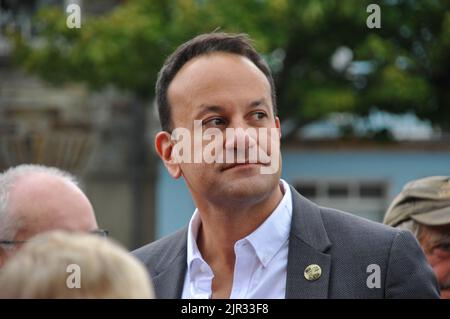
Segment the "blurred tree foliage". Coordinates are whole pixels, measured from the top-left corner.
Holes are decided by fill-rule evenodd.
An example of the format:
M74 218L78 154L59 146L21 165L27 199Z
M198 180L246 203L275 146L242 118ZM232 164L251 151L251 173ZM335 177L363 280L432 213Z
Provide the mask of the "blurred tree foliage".
M133 92L138 96L149 99L154 95L154 85L158 71L164 60L178 45L197 34L212 31L219 27L221 31L248 33L255 41L255 45L265 56L272 68L277 82L279 112L282 119L290 118L297 128L333 112L348 112L364 116L373 108L398 113L410 111L444 129L450 129L450 0L388 0L384 1L324 0L247 0L241 1L219 0L130 0L103 16L83 17L82 29L67 29L66 14L61 8L46 8L39 13L35 21L40 40L34 46L16 36L16 59L28 69L55 83L67 81L84 81L96 89L108 84ZM375 1L381 6L381 29L370 29L366 26L367 6Z

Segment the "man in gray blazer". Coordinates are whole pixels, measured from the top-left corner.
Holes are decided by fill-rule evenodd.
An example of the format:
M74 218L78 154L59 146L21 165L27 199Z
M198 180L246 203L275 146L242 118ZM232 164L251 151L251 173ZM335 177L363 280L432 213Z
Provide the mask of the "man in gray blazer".
M172 178L183 177L197 207L188 226L174 234L132 252L148 267L158 298L439 298L439 293L435 277L414 237L408 232L398 230L331 209L320 207L303 197L281 178L280 121L276 114L276 103L274 83L268 66L252 46L246 36L221 33L212 33L198 36L179 47L167 60L160 72L156 87L157 102L162 129L155 138L155 148Z

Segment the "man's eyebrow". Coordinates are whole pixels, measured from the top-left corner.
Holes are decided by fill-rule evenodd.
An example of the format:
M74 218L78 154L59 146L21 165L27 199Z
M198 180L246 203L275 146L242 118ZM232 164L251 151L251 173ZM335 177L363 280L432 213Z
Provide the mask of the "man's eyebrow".
M196 115L195 118L200 118L204 115L208 113L219 113L223 111L224 107L219 105L209 104L202 104L199 106L199 110ZM255 100L249 103L248 106L250 108L254 108L262 106L269 108L269 106L265 98L260 98L262 99Z
M201 104L199 107L200 109L200 111L198 111L195 117L195 118L199 118L203 116L204 114L209 113L220 113L223 109L224 108L218 105Z
M253 108L261 106L267 106L265 107L269 108L269 106L265 98L262 98L251 102L249 105L249 107Z

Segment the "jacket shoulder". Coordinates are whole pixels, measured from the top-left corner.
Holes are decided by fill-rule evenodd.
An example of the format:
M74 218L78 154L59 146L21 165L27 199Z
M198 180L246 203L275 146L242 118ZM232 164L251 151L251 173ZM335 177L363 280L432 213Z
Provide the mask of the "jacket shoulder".
M386 261L389 257L393 243L402 231L398 229L345 212L330 208L320 207L320 213L329 238L333 245L333 250L345 255L358 256L363 260L367 259L371 260L380 258Z
M390 245L395 237L397 236L400 231L392 227L348 213L329 208L319 207L324 223L331 240L336 239L341 239L345 238L359 240L354 243L369 244L374 241L378 245L383 242Z
M435 276L424 255L417 240L409 231L396 229L392 227L333 209L320 207L321 214L330 239L333 244L331 249L339 261L334 270L342 280L345 276L346 272L351 265L359 264L365 266L372 264L379 265L383 274L382 285L384 289L384 298L439 298L439 293ZM345 280L341 281L335 284L345 291ZM364 273L366 268L362 268Z
M132 251L132 254L147 266L151 273L158 272L158 270L168 264L180 254L186 254L187 231L187 227L185 227L172 234Z

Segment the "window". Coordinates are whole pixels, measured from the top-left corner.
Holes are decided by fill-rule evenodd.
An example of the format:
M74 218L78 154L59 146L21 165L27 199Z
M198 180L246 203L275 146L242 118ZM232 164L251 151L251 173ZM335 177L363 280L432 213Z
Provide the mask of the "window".
M304 184L300 185L294 186L302 195L309 198L313 198L317 196L317 190L316 185L312 184Z
M380 222L383 218L387 206L388 182L381 180L320 180L302 179L293 185L302 195L323 206L330 207L353 213L356 215Z
M343 198L348 197L349 193L349 185L345 184L338 184L334 183L328 185L328 195L330 198L337 197Z
M361 198L374 198L385 197L385 186L379 183L371 183L373 184L367 183L361 183L359 189L359 193Z

